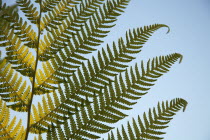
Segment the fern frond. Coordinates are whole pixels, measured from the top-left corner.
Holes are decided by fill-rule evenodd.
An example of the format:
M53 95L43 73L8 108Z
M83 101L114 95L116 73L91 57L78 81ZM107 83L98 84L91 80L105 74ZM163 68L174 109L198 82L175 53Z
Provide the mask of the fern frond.
M25 135L25 131L23 126L22 125L22 120L20 120L16 125L16 117L14 117L10 122L10 113L9 108L7 108L6 104L0 97L0 115L1 113L0 118L0 139L8 140L12 139L13 140L18 140L23 139Z
M42 31L46 28L49 32L50 31L53 29L58 29L57 25L62 25L59 27L63 27L64 23L61 21L65 21L65 20L68 16L68 15L71 11L75 4L77 4L76 2L67 0L61 0L53 9L43 16L40 24L41 28L40 30Z
M53 8L57 6L59 3L60 2L62 1L60 0L43 0L42 3L42 7L41 5L42 9L42 12L46 13L44 12L49 12L53 10ZM74 5L77 4L79 4L81 0L69 0L68 3L70 3Z
M167 102L158 103L158 104L157 108L150 109L147 116L145 112L142 120L138 115L138 119L137 120L133 119L132 123L129 123L128 121L127 130L128 130L127 133L124 131L124 127L122 125L122 130L120 134L118 130L117 137L111 137L111 140L136 140L154 140L163 139L162 135L166 133L162 130L168 127L167 124L172 120L174 115L176 115L176 112L183 108L183 112L184 111L187 105L187 103L184 99L178 98L175 99L171 100L170 102L166 101ZM110 134L109 137L110 139Z
M53 120L56 125L56 117L50 117L54 114L53 116L61 114L65 115L70 114L71 115L75 113L80 113L77 116L80 121L84 123L77 124L76 134L72 133L70 138L82 138L83 136L88 137L88 135L83 134L83 132L90 131L96 133L104 133L110 131L111 127L103 124L103 122L110 123L115 123L119 120L123 119L126 115L119 110L127 110L131 109L130 105L131 106L135 104L135 100L141 98L141 96L145 95L147 90L149 90L148 85L145 89L145 84L140 84L147 78L149 79L145 82L148 82L151 86L154 81L164 73L168 71L169 67L178 59L181 58L181 54L174 54L154 59L156 63L148 63L147 66L153 65L153 69L148 69L143 75L139 76L140 71L136 68L135 76L131 77L134 83L130 83L127 76L126 77L127 82L125 83L122 79L124 78L117 79L114 81L115 87L110 82L109 87L104 89L106 90L102 90L98 98L95 94L93 99L94 107L90 106L86 106L90 103L86 95L86 99L84 100L77 94L81 92L73 92L78 89L75 85L79 86L74 78L75 86L71 83L70 87L66 86L66 92L73 93L65 97L63 91L60 90L59 93L62 93L62 100L60 105L56 107L49 111L51 113L45 114L45 115ZM50 119L44 119L38 123L42 125L37 125L37 124L33 126L34 128L39 127L47 132L47 125L50 126ZM157 70L157 75L153 81L149 80L151 73L156 72ZM85 107L81 107L80 112L75 111L75 105L80 106L84 105L86 103ZM89 116L85 118L87 119L81 118L82 113L85 116ZM93 136L99 137L95 134L91 134L91 139ZM161 69L165 67L165 65L167 70L162 71ZM65 120L65 118L61 119L61 115L58 120ZM132 71L130 75L134 74ZM75 129L74 127L70 129ZM93 128L90 126L93 125ZM94 128L97 127L97 129Z
M95 50L95 47L100 45L103 41L102 42L101 38L105 37L110 30L110 28L114 26L113 22L117 20L115 19L122 13L129 1L127 0L118 0L117 2L113 0L106 3L101 7L100 6L102 0L93 0L89 2L85 1L80 5L83 7L80 14L77 7L73 8L72 13L70 19L66 21L68 23L63 23L63 27L58 28L60 29L52 30L52 35L46 35L45 39L40 47L40 53L39 60L46 61L54 57L51 57L58 52L62 53L62 48L66 48L64 52L68 55L64 57L65 61L76 62L73 60L80 61L77 56L81 57L85 54L90 53ZM89 4L83 4L84 2ZM54 41L51 39L54 38ZM68 57L71 56L71 59Z
M125 71L128 66L128 62L131 62L135 57L134 55L139 53L144 44L154 32L155 31L162 27L167 27L166 25L160 24L153 24L155 25L146 26L143 28L134 29L132 33L130 31L126 34L127 40L125 43L121 37L118 42L118 48L114 42L112 47L115 53L111 53L111 49L108 45L107 48L107 53L102 48L102 52L98 52L98 57L97 59L93 58L93 64L92 66L89 62L88 70L84 69L86 67L82 66L83 70L85 70L81 73L86 73L85 71L91 75L87 75L83 78L80 76L79 77L78 79L82 88L78 91L77 92L82 95L86 95L91 96L95 93L97 93L107 84L111 81L113 77L124 71ZM81 72L79 70L78 74L79 75L81 75L79 72Z
M25 76L29 76L29 77L33 76L35 64L34 66L34 57L32 53L33 52L29 52L29 48L24 45L21 45L22 42L21 41L15 34L15 33L14 29L10 30L10 26L9 24L5 24L3 30L0 30L0 35L1 33L2 37L0 37L1 43L0 42L0 47L6 47L7 55L6 59L11 63L16 65L13 66L14 70L15 69L19 72Z
M62 0L43 0L41 4L43 5L41 5L42 11L43 12L45 13L46 12L52 11L55 6L56 8L56 5Z
M7 22L9 22L10 26L10 28L15 30L15 32L14 33L19 37L21 41L26 42L25 45L31 48L33 48L35 45L37 41L37 37L36 32L32 29L31 25L28 25L26 21L23 24L23 19L21 18L17 12L11 12L13 13L8 13L7 16L2 16L2 19ZM7 8L2 6L2 10L5 11L7 10ZM4 24L3 20L2 22L1 20L2 24Z
M84 77L86 78L84 79L78 79L84 83L80 84L83 88L85 83L88 83L94 86L92 83L99 83L99 84L103 83L103 85L101 86L91 88L89 86L89 89L93 89L92 94L99 91L101 87L102 87L108 82L110 78L106 78L110 76L116 75L117 72L123 72L128 65L129 64L121 64L125 62L127 63L134 59L133 54L136 54L140 52L143 45L149 38L152 34L155 31L162 27L168 27L168 26L161 24L153 24L155 25L146 26L143 28L134 29L133 31L129 31L126 35L127 40L125 44L122 39L119 39L118 45L118 49L115 44L114 42L113 46L115 54L111 54L110 47L107 48L108 52L106 54L104 50L100 53L98 57L99 67L97 63L93 58L93 65L99 68L92 68L92 65L89 65L89 71L88 73L93 73L92 75ZM67 57L64 53L61 53L60 56L56 56L56 58L49 63L50 62L46 62L46 64L50 67L51 75L47 74L49 73L42 74L46 76L40 76L40 78L42 78L41 82L37 84L37 94L41 94L47 91L43 89L49 89L49 83L51 83L52 79L55 81L63 81L62 77L71 76L73 72L75 72L80 65L82 65L81 61L86 59L84 57L77 54L73 54L76 58L76 59L72 58L73 57L66 59L72 61L73 61L74 65L73 65L67 61L63 60ZM95 71L91 72L91 69L95 69ZM62 61L65 61L64 62L62 67ZM87 80L86 77L90 77ZM78 58L79 60L75 60ZM85 86L86 90L87 86ZM85 93L83 94L87 94L89 93ZM119 49L119 51L116 50ZM102 61L105 60L105 62ZM74 64L77 63L77 65ZM84 65L83 68L85 67Z
M40 134L36 137L35 135L34 140L43 140L42 135Z
M9 22L13 21L7 17L11 17L9 16L17 12L18 11L17 6L17 4L15 4L11 6L7 6L6 3L2 3L2 0L0 0L0 22L1 20L0 25L1 27L3 24L2 20L6 20L5 19Z
M39 13L37 10L37 6L36 8L33 3L29 0L17 0L16 2L18 3L21 8L20 9L25 15L29 21L32 21L30 22L36 24L38 23Z
M64 110L60 110L60 109L56 107L60 106L64 108L67 108L67 106L64 104L61 103L65 100L64 92L63 94L60 90L60 94L60 100L57 94L59 93L53 92L52 98L50 94L49 95L48 93L46 98L43 97L42 100L42 104L40 103L38 103L38 107L35 107L33 104L33 111L31 117L34 119L31 119L30 126L30 132L35 133L40 133L47 132L49 125L49 124L53 123L58 124L63 124L63 123L66 118L61 114L67 114L71 112L69 111L74 112L75 111L75 107L72 107L68 106L68 107L68 111ZM59 89L62 90L61 88ZM53 98L54 100L51 99Z
M145 87L145 84L143 82L150 73L157 70L159 72L159 76L156 76L155 80L162 75L162 73L164 73L168 71L169 68L165 68L168 69L164 71L158 70L159 68L163 68L166 66L171 67L171 66L175 61L181 57L181 55L177 54L171 54L173 55L166 56L160 60L160 65L158 62L151 71L148 69L145 74L142 75L140 79L139 79L134 83L130 84L130 86L124 83L124 85L117 85L124 82L122 81L119 82L115 81L115 87L112 86L112 84L109 84L109 89L105 89L104 94L100 93L98 97L96 95L93 100L94 106L95 107L90 107L93 109L88 109L87 105L85 110L93 110L94 113L87 113L88 119L84 119L80 116L78 115L81 125L76 122L77 129L71 134L69 138L78 139L82 138L91 139L93 136L98 137L97 133L99 134L108 132L111 128L108 124L111 123L115 123L120 120L127 116L126 114L122 113L122 109L132 109L129 107L136 103L137 102L133 102L138 99L142 96L146 94L144 89L142 92L140 88L136 88L136 85L140 86ZM148 80L147 82L151 85L153 85L154 80L152 81ZM80 111L80 115L85 112L84 111ZM148 84L145 89L149 90ZM149 62L147 65L151 65ZM83 132L86 132L85 135ZM117 88L117 87L117 86L121 88ZM103 124L107 123L107 125ZM91 137L88 136L91 135Z
M35 31L33 29L31 25L28 25L26 21L23 24L23 19L18 16L18 14L16 14L11 17L15 17L14 20L14 21L11 25L10 27L14 29L15 31L14 33L19 37L22 42L24 42L24 46L25 45L30 48L35 48L37 43L37 38L38 38Z
M26 85L26 81L23 82L23 78L13 69L12 70L11 64L7 63L5 58L2 61L1 59L0 70L0 95L3 101L10 102L7 106L16 111L20 111L23 112L27 111L28 107L28 103L31 92L31 90L30 92L31 87Z
M79 70L80 75L79 79L76 75L73 75L73 79L67 81L70 82L71 91L67 90L68 97L64 100L63 100L61 105L56 107L61 113L62 112L67 112L63 110L65 109L66 111L66 105L64 104L68 104L70 106L74 106L76 103L76 101L70 99L73 98L77 98L75 99L79 101L77 102L82 102L81 97L78 96L78 94L85 95L83 94L84 90L92 90L93 94L95 92L99 92L95 88L99 88L99 91L101 87L104 87L104 85L98 85L102 83L104 84L108 84L106 82L110 80L108 79L105 83L103 81L98 84L94 84L98 78L99 77L95 78L95 81L91 81L94 79L92 78L91 80L91 78L94 74L99 72L96 67L90 66L91 64L88 66L89 70L85 69L87 67L83 65L83 72L81 73L85 73L84 78L82 75ZM144 44L144 43L147 39L142 40L138 42L136 41L142 36L146 34L149 34L148 37L152 31L153 32L158 29L162 27L165 27L165 25L153 25L146 28L145 26L145 31L142 31L142 28L139 29L139 36L135 36L136 39L132 40L137 44L139 43L140 45ZM121 47L121 57L120 58L117 52L115 56L112 56L111 52L110 54L109 52L109 56L111 60L106 62L106 63L113 62L114 57L119 59L124 56L122 55L126 53L122 52L127 50L123 49L125 50L122 49L124 47ZM135 50L140 50L138 49L142 47L135 46L135 44L131 42L133 41L129 41L127 42L128 48L136 47L137 49ZM51 113L54 113L59 112L59 111L54 110L51 110L49 114L45 115L47 116L51 116ZM49 86L47 85L46 85L46 89L44 89L45 93ZM49 65L49 72L51 72L51 67L53 67ZM90 88L92 87L89 87L94 85L96 87ZM40 74L40 78L45 76L41 75ZM110 76L114 76L117 74L113 74ZM117 64L115 61L113 64ZM107 56L104 56L104 60L105 58ZM97 70L95 71L93 71L93 69ZM108 72L104 71L106 75L106 73ZM43 65L44 69L46 68ZM129 61L132 60L131 58ZM96 62L95 65L97 65ZM101 81L100 78L99 81ZM87 83L84 82L87 81ZM62 91L61 94L63 94ZM73 111L72 108L71 111ZM54 83L49 83L52 84ZM88 87L87 85L88 82Z

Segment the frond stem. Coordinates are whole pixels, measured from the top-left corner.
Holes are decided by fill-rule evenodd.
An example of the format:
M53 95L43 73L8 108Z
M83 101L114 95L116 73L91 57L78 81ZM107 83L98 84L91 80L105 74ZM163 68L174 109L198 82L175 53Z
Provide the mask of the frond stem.
M39 51L39 46L41 31L41 27L40 23L42 14L42 8L41 6L42 0L39 0L40 10L40 12L39 17L37 22L38 26L38 38L36 46L37 45L36 59L35 62L35 67L34 74L32 78L33 78L32 83L32 91L30 99L29 97L30 102L29 100L28 111L28 115L26 132L25 140L29 139L28 138L28 137L30 130L30 122L31 110L33 98L33 96L35 92L35 82L36 72L38 64L38 62L39 58L38 60L39 53L38 55Z

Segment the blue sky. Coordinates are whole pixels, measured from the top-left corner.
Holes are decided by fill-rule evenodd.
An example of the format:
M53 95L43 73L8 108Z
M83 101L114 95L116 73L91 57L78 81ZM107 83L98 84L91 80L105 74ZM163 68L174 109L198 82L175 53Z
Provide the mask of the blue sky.
M168 24L171 30L170 34L166 34L167 28L158 30L150 39L146 44L137 58L132 64L139 61L161 55L165 55L176 52L181 53L184 57L181 64L176 63L169 72L159 79L146 96L143 97L134 107L134 109L129 112L130 117L128 117L124 120L119 122L118 125L122 123L127 124L127 121L132 117L136 118L138 114L142 115L144 111L148 111L149 108L157 105L158 101L163 101L172 99L178 97L184 98L189 102L186 110L183 114L180 110L168 126L170 126L166 131L165 140L210 140L210 108L210 81L209 83L210 75L210 1L208 0L139 0L131 0L130 4L123 15L119 17L117 24L109 35L105 40L105 44L113 40L114 42L118 38L125 35L126 30L156 23Z

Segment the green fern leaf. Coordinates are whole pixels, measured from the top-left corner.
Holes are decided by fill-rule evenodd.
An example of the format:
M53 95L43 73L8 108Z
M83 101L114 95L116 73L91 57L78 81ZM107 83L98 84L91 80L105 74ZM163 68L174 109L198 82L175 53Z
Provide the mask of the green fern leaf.
M24 14L25 12L25 16L29 19L28 20L32 21L30 22L36 24L38 23L39 13L37 10L37 9L34 5L30 0L17 0L17 2L21 8L20 9Z
M64 0L59 1L61 2L55 2L53 3L52 1L48 4L56 4L53 8L53 9L48 12L48 13L43 16L40 24L41 28L41 32L42 31L46 28L49 32L50 31L53 29L58 29L57 25L62 25L59 27L63 27L64 23L62 21L68 20L66 18L68 17L68 13L70 13L72 9L72 7L74 7L73 3L74 4L78 4L76 2L72 1ZM47 10L45 9L49 7L44 7L43 10Z
M137 121L133 119L133 126L131 126L128 122L127 129L128 129L127 134L125 131L123 125L122 127L122 131L121 133L117 132L117 137L115 136L118 140L122 138L120 137L126 137L126 140L154 140L163 139L162 135L166 133L161 131L169 126L166 125L172 120L174 115L181 109L185 109L187 105L187 103L184 99L178 98L171 100L169 104L168 101L160 103L158 103L157 109L154 108L149 110L149 112L147 116L144 112L144 123L142 124L142 122L139 116L138 117L138 123ZM142 125L145 125L143 126L143 130L142 128ZM162 104L162 108L161 106Z
M103 126L101 128L102 123L104 126L103 122L110 123L115 123L119 120L120 120L127 116L118 109L127 109L125 110L132 109L128 106L130 106L136 103L137 102L133 102L130 100L136 100L140 98L147 93L146 92L145 90L141 90L140 86L144 87L145 83L139 81L141 81L145 80L145 77L149 77L149 74L153 72L154 71L158 71L158 69L163 67L166 65L170 66L177 60L182 57L180 54L174 54L163 57L155 58L158 59L158 60L153 69L146 69L144 75L141 75L141 78L135 81L135 83L131 83L126 86L130 85L130 86L126 88L125 92L120 89L116 91L114 90L118 88L116 88L110 84L108 89L104 91L104 94L99 94L99 97L95 96L94 97L93 101L94 103L94 107L90 106L85 106L86 110L91 111L87 113L87 115L89 119L85 121L82 117L78 118L81 121L75 121L76 125L79 122L76 135L75 133L74 133L70 135L70 138L81 138L85 137L90 138L94 135L97 136L95 133L109 132L108 131L112 128L105 124L106 128L105 130ZM72 100L71 99L76 96L79 100L77 100L81 102L81 99L77 96L75 95L70 98L65 99L59 107L63 108L62 110L50 112L47 116L49 116L52 121L54 118L50 117L53 114L57 114L63 112L65 115L66 113L67 112L63 110L67 108L66 107L64 108L61 106L65 104L63 103L75 106L76 102ZM89 130L90 127L96 125L97 129L91 128L93 129ZM87 135L83 134L84 131L91 131ZM46 118L45 121L39 122L43 125L44 124L46 125ZM164 71L159 71L159 73L164 73L168 71L168 69ZM159 75L155 77L156 79L162 75L163 74L159 74ZM148 65L152 65L148 62L146 67L150 67ZM70 110L74 112L74 108L69 108ZM84 112L81 108L80 113L83 114ZM114 82L117 83L125 83L122 81L118 82ZM36 128L37 125L34 125L31 127ZM146 82L155 82L150 80ZM44 128L38 125L38 126L42 128L38 128L40 129ZM48 126L51 124L48 121ZM79 123L84 121L84 124ZM91 134L91 137L88 137L89 134ZM124 87L121 85L119 85L119 87ZM153 85L154 84L149 84L149 86ZM137 74L140 71L136 71ZM82 134L80 136L80 130ZM58 107L55 109L59 109ZM149 88L146 89L149 90ZM79 117L79 115L76 116ZM61 119L60 116L59 119Z
M122 111L132 109L132 107L142 96L147 94L148 91L163 74L169 71L172 65L178 60L182 61L182 56L176 53L151 59L146 63L141 62L141 68L137 65L129 68L129 64L140 53L143 46L155 31L163 27L167 27L169 32L169 26L162 24L157 24L146 26L127 31L124 38L120 37L117 41L98 52L97 56L89 59L88 55L95 51L103 42L103 38L107 36L118 17L123 13L130 0L37 0L33 1L29 0L16 0L21 10L29 20L24 21L15 9L16 5L8 7L0 1L0 47L5 47L6 51L6 57L0 60L0 111L3 115L0 116L0 139L28 139L29 133L33 133L37 136L33 139L43 140L45 133L48 140L77 139L83 140L96 139L100 138L100 135L109 132L108 137L109 140L114 140L115 138L112 125L128 116ZM185 100L177 98L173 101L159 104L157 110L150 110L148 115L144 114L142 120L138 117L138 124L133 118L133 123L128 122L127 127L122 126L122 133L117 128L117 139L121 140L134 139L162 139L163 132L162 131L167 125L178 110L187 104ZM25 131L21 125L21 120L16 125L15 118L9 121L9 108L16 111L28 113L27 129ZM42 95L42 100L36 104L33 103L35 95ZM35 30L35 26L37 26L37 36Z
M56 114L62 112L65 114L66 111L64 111L61 109L65 107L66 110L66 105L64 106L64 104L69 104L70 106L74 106L76 104L81 105L77 103L80 102L83 100L80 96L79 98L78 94L93 97L93 95L91 95L96 92L100 92L100 88L103 88L107 83L102 80L98 79L98 75L103 75L103 69L101 74L97 65L98 65L95 60L94 66L95 64L95 67L90 69L94 69L95 71L89 73L97 73L96 78L88 78L92 75L87 76L85 79L87 84L81 82L84 82L84 78L78 80L78 78L75 74L72 79L67 78L69 79L67 81L69 82L72 89L71 91L67 90L68 94L71 96L69 97L64 97L67 99L64 99L60 105L55 107L58 109L58 110L50 112L47 116L51 116L52 114ZM139 36L144 35L145 33L149 34L162 27L167 27L167 26L159 24L156 24L151 26L145 27L145 31L142 30L142 28L140 28L136 31L139 33ZM128 104L134 104L122 99L121 100L122 102ZM110 58L120 58L121 57L117 57L119 53L117 51L116 56L112 57L110 54ZM127 44L127 45L132 47L132 43L130 40ZM110 62L114 62L114 60L110 60L106 65L108 65L109 67ZM63 94L63 91L59 90L62 92L58 94ZM132 97L138 99L140 97L134 97L136 96ZM71 111L74 111L74 109L70 108ZM143 95L146 93L142 93L139 95ZM42 120L43 122L48 121L46 120ZM141 42L140 40L139 44L143 44ZM109 82L110 78L106 81ZM94 83L100 83L98 84L92 84ZM138 39L138 36L135 37ZM99 84L103 84L104 85L99 85ZM78 100L78 102L74 101L77 100ZM123 108L127 108L125 107L120 107ZM75 94L76 92L77 94L76 96ZM128 60L131 61L132 59ZM125 71L126 69L122 70ZM92 93L92 94L90 94L91 91ZM177 59L177 57L174 58ZM71 99L75 98L74 99L74 100ZM47 128L44 129L47 130ZM178 57L180 56L179 54ZM42 77L44 76L39 76ZM119 48L121 48L120 46ZM122 58L124 58L123 56ZM98 68L98 72L97 70ZM115 70L114 72L116 72ZM115 73L114 75L116 75ZM148 90L147 88L146 90ZM131 97L133 96L129 96ZM120 119L119 117L118 119ZM80 70L79 71L80 73ZM134 86L135 88L135 85ZM43 89L43 86L42 87ZM93 87L90 87L91 86ZM73 88L74 87L76 88Z
M100 6L101 2L100 1L105 1L103 0L97 0L99 1L94 0L95 1L91 1L89 5L82 4L87 8L82 8L85 10L79 11L82 13L78 13L77 8L76 6L72 12L73 17L70 18L70 21L65 21L68 23L67 25L63 24L63 27L58 30L52 30L52 34L51 35L47 35L46 37L50 41L51 41L52 36L54 41L55 42L45 42L42 41L43 46L40 46L40 53L39 51L40 56L39 59L43 61L49 60L53 54L55 54L59 51L60 54L64 50L58 51L61 49L65 47L65 53L66 51L68 57L65 57L65 61L69 62L68 61L72 62L72 60L75 56L76 52L77 53L82 56L84 54L80 52L89 53L90 53L95 50L94 46L99 46L103 41L100 40L100 38L105 37L109 31L108 29L109 29L115 25L113 24L112 24L120 14L125 7L124 6L128 4L128 0L120 0L116 2L114 1L108 1L107 3L103 4L102 8L98 6ZM71 49L69 48L73 47L76 49L74 53L70 54L67 48ZM68 48L63 45L63 41L65 42L66 39L69 44ZM99 7L99 12L97 13L98 12L94 9L98 9ZM86 12L87 13L89 13L88 18L87 17ZM78 21L82 20L82 23ZM90 23L86 23L87 20ZM62 42L60 42L56 40L60 40ZM107 23L111 24L112 25L108 25ZM73 40L68 40L71 38ZM117 15L115 14L118 13Z

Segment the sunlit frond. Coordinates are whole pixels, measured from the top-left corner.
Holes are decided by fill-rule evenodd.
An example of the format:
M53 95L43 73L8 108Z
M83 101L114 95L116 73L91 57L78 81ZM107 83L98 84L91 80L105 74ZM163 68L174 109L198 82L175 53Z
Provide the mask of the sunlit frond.
M2 59L0 65L0 95L2 99L3 100L9 103L7 106L14 110L23 112L27 111L28 107L28 103L31 92L31 87L29 86L27 86L27 84L25 80L23 80L23 77L18 74L13 68L12 70L11 64L7 63L6 60L7 59Z
M7 108L6 104L0 97L0 115L1 113L0 118L0 138L3 140L8 140L12 139L13 140L18 140L23 139L25 135L25 131L23 126L22 125L22 120L19 120L17 124L16 121L16 117L14 117L11 121L10 118L10 113L9 108Z
M30 77L34 74L34 61L35 59L33 54L29 50L29 48L24 45L22 45L21 40L15 34L15 33L14 29L10 30L10 26L9 24L5 24L2 30L0 30L1 37L0 38L1 42L0 43L0 47L6 47L7 54L6 58L10 63L14 64L13 68L14 68L22 74Z

